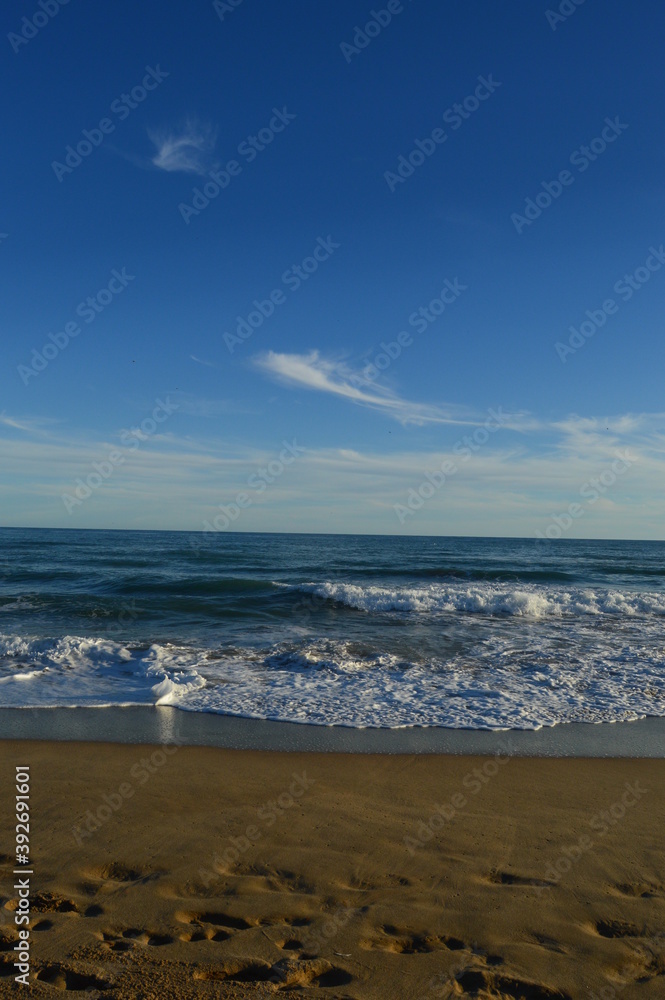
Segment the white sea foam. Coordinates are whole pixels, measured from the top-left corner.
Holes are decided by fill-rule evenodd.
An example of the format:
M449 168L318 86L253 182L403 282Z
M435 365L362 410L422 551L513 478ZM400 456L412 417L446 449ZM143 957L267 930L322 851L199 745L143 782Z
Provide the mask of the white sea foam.
M489 615L509 615L535 617L570 615L648 615L665 616L665 594L661 592L622 592L588 588L565 588L549 586L525 585L514 587L497 584L467 585L462 583L396 587L324 582L303 584L295 589L321 599L335 601L355 609L370 612L465 612Z
M182 678L172 679L167 676L161 681L152 687L152 693L156 700L156 705L178 705L187 694L197 691L206 686L206 680L194 671L188 674L189 679L183 680Z
M72 636L50 640L0 636L0 705L23 707L138 705L170 704L181 709L325 725L401 727L414 725L488 729L511 728L531 729L574 721L596 722L628 720L650 715L665 716L665 654L661 643L618 643L611 632L604 643L598 638L583 655L574 647L575 630L569 631L570 643L557 637L517 650L511 636L502 635L443 661L414 655L410 660L348 641L305 639L277 644L265 649L210 649L158 644L134 648L107 640Z
M0 706L22 707L87 706L94 705L175 704L182 694L205 686L205 680L194 670L183 667L167 647L152 646L147 650L132 649L108 639L67 636L57 639L31 639L0 634Z

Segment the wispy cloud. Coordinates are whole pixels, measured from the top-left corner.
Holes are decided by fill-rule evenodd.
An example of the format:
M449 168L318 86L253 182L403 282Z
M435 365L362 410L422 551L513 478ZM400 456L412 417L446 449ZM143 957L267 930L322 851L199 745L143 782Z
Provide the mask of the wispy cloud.
M392 389L374 382L370 383L342 361L322 357L315 349L307 354L282 354L271 351L257 356L253 359L254 365L269 376L282 383L339 396L353 403L384 413L404 425L445 424L476 426L486 418L486 413L481 419L460 406L426 404L407 400L401 397ZM360 387L371 386L371 391ZM514 419L519 422L519 414Z
M0 414L0 424L13 429L35 434L47 433L45 429L61 422L55 418L43 417L14 417L3 411Z
M180 172L204 174L212 167L212 155L216 139L216 132L211 125L191 121L179 130L149 131L149 136L155 147L156 153L152 160L153 165L168 172Z
M208 361L204 359L201 359L193 355L190 355L190 359L202 365L210 367L220 367L212 362Z
M604 417L586 417L572 415L551 424L552 430L560 435L557 445L558 449L570 455L582 457L590 455L610 454L618 445L632 445L665 455L665 413L630 413L622 415L612 415Z
M619 453L630 453L631 469L589 508L577 531L591 537L663 537L661 486L665 469L665 442L661 414L633 414L606 418L572 417L516 439L504 429L466 460L455 448L455 440L462 441L467 430L452 431L435 450L415 448L364 452L342 447L317 447L304 430L295 437L305 454L266 490L243 518L242 530L287 530L396 532L395 506L428 470L439 469L447 459L459 470L413 522L413 530L423 534L507 534L529 536L548 524L554 512L565 511L572 501L579 501L581 486L606 471ZM108 440L90 434L73 438L58 428L51 434L20 432L3 416L7 429L1 435L0 500L5 524L195 528L246 489L250 476L277 456L281 443L273 440L260 447L205 434L189 438L155 434L137 450L123 448L124 462L72 517L66 512L61 495L123 443L116 434ZM584 451L577 451L579 425L599 428L598 439L586 441ZM217 401L201 402L200 410L215 412Z

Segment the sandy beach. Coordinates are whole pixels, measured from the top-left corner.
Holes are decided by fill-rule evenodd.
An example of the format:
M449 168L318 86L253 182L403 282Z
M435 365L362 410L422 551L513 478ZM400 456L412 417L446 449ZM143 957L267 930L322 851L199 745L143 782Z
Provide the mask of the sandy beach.
M665 980L665 863L662 850L664 760L479 757L271 753L210 748L2 741L1 823L0 994L48 996L67 990L115 1000L269 996L384 998L467 996L532 1000L662 997ZM30 986L15 984L14 774L16 765L29 765L31 791Z

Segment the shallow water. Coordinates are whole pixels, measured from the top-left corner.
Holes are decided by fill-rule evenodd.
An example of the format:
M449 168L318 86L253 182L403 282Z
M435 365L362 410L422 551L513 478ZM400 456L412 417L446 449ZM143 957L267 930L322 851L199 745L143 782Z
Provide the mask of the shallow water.
M617 721L665 715L665 543L649 542L163 532L0 530L0 706L21 707L155 705L265 719L355 727L437 726L478 729L533 729L565 722Z

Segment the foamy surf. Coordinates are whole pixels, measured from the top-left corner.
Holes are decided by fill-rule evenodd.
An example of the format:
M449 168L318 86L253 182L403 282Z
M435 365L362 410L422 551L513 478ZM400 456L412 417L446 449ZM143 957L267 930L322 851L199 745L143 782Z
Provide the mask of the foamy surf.
M576 615L644 615L665 616L665 593L627 593L589 588L568 589L533 585L516 587L490 585L470 586L463 584L438 584L392 587L331 582L299 584L294 589L320 599L338 602L352 608L368 612L462 612L492 615L514 615L538 618L549 616Z
M181 710L323 725L362 727L536 728L570 722L613 722L665 714L665 544L629 542L544 542L537 540L214 534L174 533L13 531L0 529L0 548L6 560L0 580L0 707L169 705Z
M104 640L68 636L60 640L18 643L0 635L0 685L2 704L14 707L103 707L107 705L170 705L180 709L311 724L374 727L439 726L482 729L534 729L566 722L613 722L665 714L665 664L662 658L650 661L605 648L593 662L555 656L553 649L526 657L508 646L477 650L475 658L464 655L444 661L433 659L410 660L348 642L303 640L259 650L192 648L158 644L133 649Z

